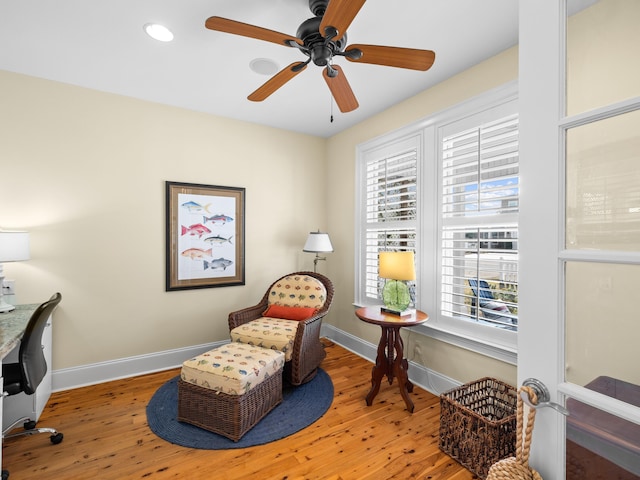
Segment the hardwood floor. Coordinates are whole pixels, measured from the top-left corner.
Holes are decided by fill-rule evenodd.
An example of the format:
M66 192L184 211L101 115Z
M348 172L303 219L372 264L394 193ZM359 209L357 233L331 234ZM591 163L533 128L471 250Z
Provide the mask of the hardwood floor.
M385 379L372 406L367 407L364 399L370 387L371 363L323 338L328 355L321 367L332 377L335 393L334 402L326 414L311 426L287 438L265 445L243 449L213 451L189 449L168 443L153 434L147 426L145 408L156 389L180 371L172 370L53 394L38 424L55 427L64 433L64 442L53 446L45 434L7 440L3 448L3 468L10 470L10 480L67 479L190 479L323 480L387 480L391 479L468 480L476 477L438 449L439 398L417 387L411 395L415 408L413 415L407 412L395 381L391 387Z

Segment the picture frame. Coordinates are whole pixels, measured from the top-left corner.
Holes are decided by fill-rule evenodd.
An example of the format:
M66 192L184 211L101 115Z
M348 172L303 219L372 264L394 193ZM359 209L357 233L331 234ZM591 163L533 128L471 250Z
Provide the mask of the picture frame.
M240 187L231 187L166 181L166 291L245 285L245 189Z

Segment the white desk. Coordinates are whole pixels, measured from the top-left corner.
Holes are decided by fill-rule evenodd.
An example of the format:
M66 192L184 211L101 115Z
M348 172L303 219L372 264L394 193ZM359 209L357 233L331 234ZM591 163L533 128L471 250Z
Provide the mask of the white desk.
M42 339L44 353L48 367L47 372L35 394L29 395L22 393L4 398L0 403L0 416L3 420L3 429L21 417L28 416L34 421L38 420L50 396L52 388L51 374L52 340L51 317L44 331ZM17 362L18 356L18 346L31 316L39 304L28 304L26 305L17 305L15 310L0 314L0 358L3 363ZM0 391L3 391L3 383L0 375ZM2 447L0 438L0 466L2 458L1 453Z

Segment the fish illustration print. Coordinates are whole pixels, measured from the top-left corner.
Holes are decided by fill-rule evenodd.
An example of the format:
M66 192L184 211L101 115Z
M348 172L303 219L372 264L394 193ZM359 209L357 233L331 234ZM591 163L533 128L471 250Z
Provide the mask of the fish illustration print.
M209 262L205 260L206 261L203 261L204 270L209 269L207 268L214 269L221 269L226 270L227 267L233 264L233 262L232 261L221 257L222 258L215 259Z
M228 243L232 244L231 240L233 236L228 237L230 238L225 238L221 236L218 233L218 235L210 237L205 238L204 241L213 245L221 245L228 242Z
M181 231L183 236L187 233L192 236L198 236L200 239L204 233L211 233L210 229L201 224L195 224L188 227L181 226Z
M225 224L233 221L233 218L225 215L223 214L218 214L210 217L203 216L203 223L209 222L214 223L220 223Z
M206 257L212 257L212 249L205 250L197 248L189 248L181 253L181 255L190 258L194 260Z
M197 213L203 211L209 212L208 208L209 208L211 204L206 204L208 205L203 206L193 201L190 201L183 204L182 203L182 208L183 207L189 211L189 213Z

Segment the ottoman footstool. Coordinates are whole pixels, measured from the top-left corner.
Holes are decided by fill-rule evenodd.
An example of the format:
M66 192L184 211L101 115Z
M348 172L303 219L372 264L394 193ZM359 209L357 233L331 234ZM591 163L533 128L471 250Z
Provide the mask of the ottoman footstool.
M282 401L282 371L284 364L284 354L278 351L233 342L214 349L184 362L178 384L178 410L177 419L224 436L236 442Z

